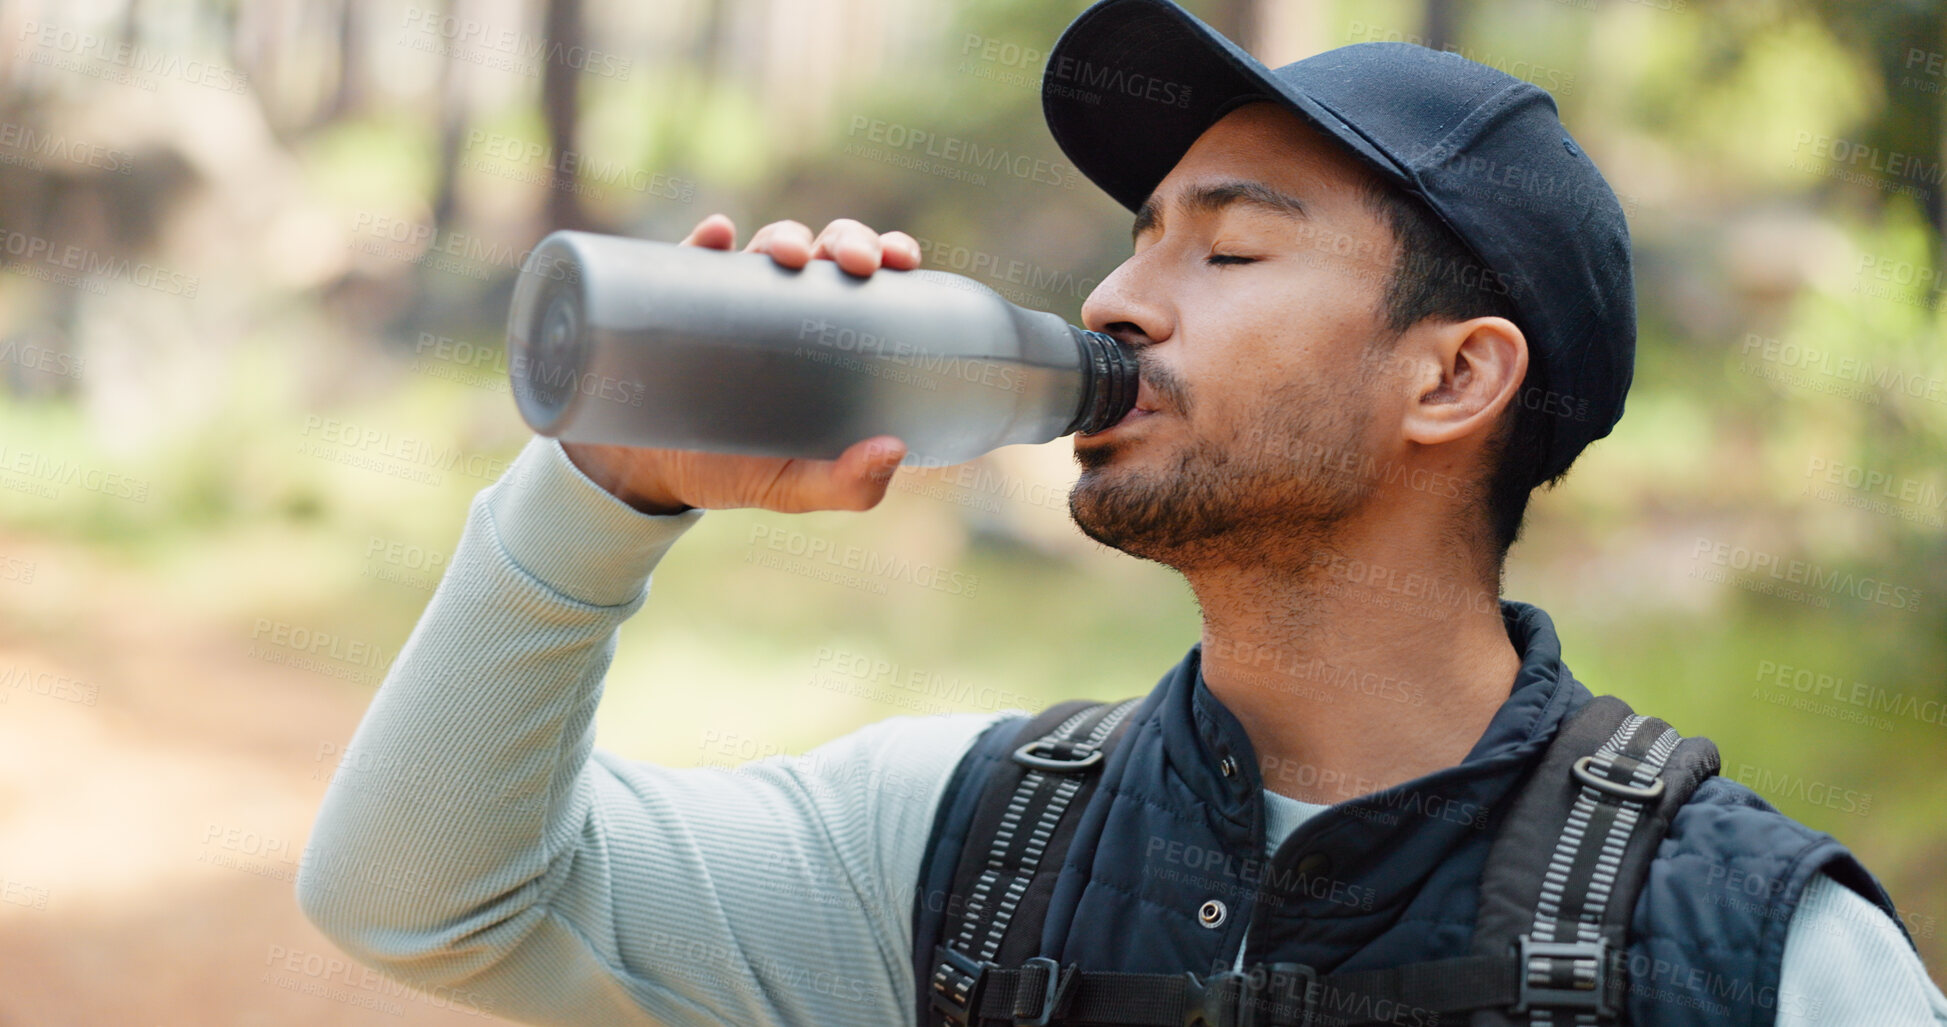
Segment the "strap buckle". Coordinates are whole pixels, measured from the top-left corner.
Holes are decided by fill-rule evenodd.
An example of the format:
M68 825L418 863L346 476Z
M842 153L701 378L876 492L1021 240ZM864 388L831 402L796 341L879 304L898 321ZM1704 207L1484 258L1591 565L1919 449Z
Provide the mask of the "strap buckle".
M1022 745L1013 752L1012 759L1016 762L1031 768L1058 773L1075 772L1094 766L1104 758L1102 750L1086 743L1044 738Z
M977 1009L988 965L980 963L946 945L937 945L934 954L935 967L930 977L932 1008L956 1023L970 1024L974 1022L973 1011Z
M1620 1014L1619 992L1622 979L1621 951L1612 947L1606 938L1591 942L1557 942L1535 941L1531 935L1520 935L1516 941L1518 1000L1510 1011L1518 1015L1538 1006L1550 1009L1583 1010L1594 1013L1598 1018L1613 1019Z
M1048 1027L1056 1006L1061 978L1061 968L1054 959L1042 955L1024 960L1014 1000L1013 1024L1017 1027ZM1031 970L1040 972L1041 990L1037 997L1030 989L1030 983L1036 979Z
M1256 964L1242 972L1223 972L1202 980L1194 974L1186 974L1184 1027L1309 1027L1316 1013L1321 992L1317 972L1310 966L1293 963Z
M1597 790L1628 801L1639 802L1650 802L1661 796L1666 788L1665 781L1660 775L1653 779L1650 785L1641 787L1611 779L1593 769L1594 756L1583 756L1574 762L1571 769L1573 777L1584 784Z

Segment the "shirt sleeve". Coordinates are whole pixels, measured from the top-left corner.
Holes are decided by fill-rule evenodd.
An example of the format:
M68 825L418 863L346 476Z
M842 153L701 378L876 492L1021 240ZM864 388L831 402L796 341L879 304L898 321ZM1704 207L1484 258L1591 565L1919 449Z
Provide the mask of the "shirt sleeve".
M1934 1027L1947 1024L1947 999L1897 925L1878 906L1824 874L1818 874L1807 886L1790 922L1783 954L1778 1002L1777 1027Z
M664 768L593 750L593 721L619 625L643 605L654 565L703 511L644 516L588 481L553 440L534 439L500 480L477 496L449 570L379 690L333 776L304 855L297 895L306 916L353 957L462 1008L539 1024L785 1024L904 1023L912 1020L911 902L934 809L952 769L979 732L1005 713L888 718L797 757L775 757L737 768ZM699 682L661 682L673 692Z

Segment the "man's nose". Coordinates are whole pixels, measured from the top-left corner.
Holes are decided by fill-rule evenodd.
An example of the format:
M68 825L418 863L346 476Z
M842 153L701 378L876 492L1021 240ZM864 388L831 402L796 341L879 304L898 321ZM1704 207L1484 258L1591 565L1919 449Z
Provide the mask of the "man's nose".
M1173 320L1168 314L1167 298L1138 257L1132 257L1107 276L1092 290L1081 310L1083 325L1088 329L1109 334L1130 345L1156 344L1167 340L1173 333Z

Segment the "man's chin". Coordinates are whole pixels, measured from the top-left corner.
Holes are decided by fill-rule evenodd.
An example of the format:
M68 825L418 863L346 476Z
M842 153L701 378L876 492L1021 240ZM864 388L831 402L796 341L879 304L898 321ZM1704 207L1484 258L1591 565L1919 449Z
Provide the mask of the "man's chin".
M1165 475L1160 481L1151 473L1130 465L1127 457L1104 451L1101 461L1092 466L1086 464L1069 495L1070 518L1084 535L1101 544L1139 558L1161 560L1181 542L1184 529L1197 523L1197 518L1184 516L1183 499Z

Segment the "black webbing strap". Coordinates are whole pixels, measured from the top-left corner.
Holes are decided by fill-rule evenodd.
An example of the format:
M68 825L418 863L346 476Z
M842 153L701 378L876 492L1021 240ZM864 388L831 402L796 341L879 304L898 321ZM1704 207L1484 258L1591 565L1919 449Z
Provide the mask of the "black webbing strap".
M1641 886L1671 818L1704 779L1718 772L1717 749L1707 739L1685 739L1661 720L1637 715L1621 699L1597 697L1567 718L1530 780L1514 801L1490 851L1472 948L1479 956L1513 953L1520 968L1517 1002L1475 1018L1477 1027L1600 1027L1622 1021L1627 990L1625 966L1630 923Z
M988 785L1005 790L1007 799L995 818L984 800L975 830L968 835L954 892L965 900L958 917L950 917L944 926L945 944L938 946L929 980L933 1009L952 1023L966 1023L981 1001L985 969L997 963L1016 915L1047 858L1055 868L1072 831L1059 831L1070 810L1085 804L1113 736L1142 699L1134 698L1117 703L1065 703L1049 712L1061 718L1051 729L1039 718L1023 731L1024 741L1002 767L1016 777L1010 789L1005 779ZM1040 921L1038 916L1026 928L1035 935L1012 946L1030 952L1038 949ZM1052 888L1052 881L1043 879L1043 891Z
M978 1018L1019 1024L1110 1025L1121 1027L1302 1027L1307 1024L1352 1027L1438 1021L1441 1015L1514 1004L1519 990L1517 961L1511 956L1494 958L1472 956L1320 977L1299 964L1275 964L1201 978L1193 974L1170 975L1083 971L1070 967L1054 972L1051 959L1013 970L989 968L983 975Z

